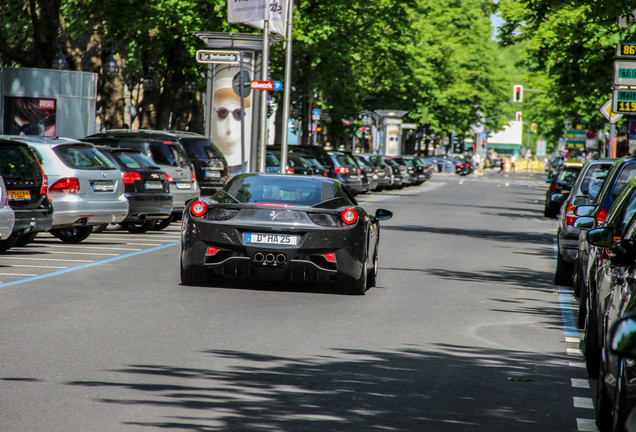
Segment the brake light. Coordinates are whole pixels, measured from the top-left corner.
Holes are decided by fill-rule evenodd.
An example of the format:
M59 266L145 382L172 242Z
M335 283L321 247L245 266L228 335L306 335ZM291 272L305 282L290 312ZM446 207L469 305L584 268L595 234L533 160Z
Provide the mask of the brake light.
M167 173L165 174L165 178L168 182L173 183L174 183L174 179Z
M123 179L123 183L127 184L131 184L135 182L136 181L141 181L141 177L139 173L137 172L124 172L122 176Z
M602 208L600 208L596 216L596 219L598 223L603 223L606 218L608 214L608 212L606 209Z
M198 217L199 217L205 214L207 210L207 204L204 202L200 200L195 200L190 206L190 210L193 216Z
M335 253L326 253L323 255L326 260L326 261L334 263L336 262L336 258Z
M566 214L565 219L566 225L571 226L572 226L577 217L574 213L575 207L570 203L569 202L566 208Z
M40 192L40 195L46 195L48 192L48 178L43 172L43 180Z
M62 178L57 181L49 187L49 193L68 193L66 194L75 193L79 193L80 189L79 178Z
M290 174L294 174L295 170L294 172L294 168L290 167L287 167L286 170L286 172Z
M218 251L218 248L211 246L207 247L206 256L211 256L215 255Z
M344 223L348 225L352 225L356 222L358 218L358 214L356 210L352 208L347 208L341 212L341 218Z
M336 174L348 174L350 171L348 167L335 167L335 170Z
M556 192L556 183L551 183L550 187L549 188L548 194L552 194Z

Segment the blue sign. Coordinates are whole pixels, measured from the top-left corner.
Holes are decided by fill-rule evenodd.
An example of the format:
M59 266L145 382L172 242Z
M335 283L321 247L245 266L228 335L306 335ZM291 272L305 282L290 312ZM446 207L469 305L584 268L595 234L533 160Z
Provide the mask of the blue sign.
M636 120L630 120L629 135L629 140L636 140Z
M319 116L320 114L320 109L316 109L318 108L312 110L312 116Z
M281 81L276 80L275 82L274 80L274 91L279 91L283 89L283 85Z

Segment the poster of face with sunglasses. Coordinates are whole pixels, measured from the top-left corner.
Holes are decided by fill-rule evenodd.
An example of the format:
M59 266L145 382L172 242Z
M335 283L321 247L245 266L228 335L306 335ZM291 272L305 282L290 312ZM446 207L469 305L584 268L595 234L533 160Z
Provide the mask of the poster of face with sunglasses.
M211 118L211 134L212 140L221 151L227 160L231 175L247 171L249 165L251 124L251 95L243 98L243 111L241 107L241 99L233 87L233 79L240 71L240 67L236 65L215 65L214 76L214 85ZM244 123L243 127L245 135L245 148L241 149L241 119L242 115ZM251 69L251 62L245 61L244 68L253 76Z

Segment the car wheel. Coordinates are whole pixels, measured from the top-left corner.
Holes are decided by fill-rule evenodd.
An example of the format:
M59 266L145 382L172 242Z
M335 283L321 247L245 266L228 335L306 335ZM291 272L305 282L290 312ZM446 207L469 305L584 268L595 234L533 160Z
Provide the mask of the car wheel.
M57 229L50 230L50 233L57 238L66 243L78 243L84 240L89 237L93 230L93 226L74 227Z
M378 258L377 249L375 253L374 252L373 266L370 272L369 273L367 281L367 288L375 287L377 283L378 265Z
M351 277L344 276L340 277L337 281L337 286L339 290L345 293L356 295L365 295L367 287L368 269L367 271L366 259L365 259L362 272L360 278L356 279Z
M595 423L600 431L609 431L612 425L612 410L611 403L604 384L604 374L602 368L600 368L598 374L597 387L595 403Z
M23 235L18 236L15 245L16 246L20 247L25 246L34 241L37 236L38 232L34 232L34 233L23 234Z
M182 263L180 264L180 276L182 285L193 286L201 286L205 285L208 280L207 276L209 273L207 269L196 267L191 267L185 270Z
M0 240L0 253L7 251L9 249L15 245L19 237L17 233L12 233L8 238L4 240Z
M99 233L104 231L108 226L108 224L101 224L93 227L93 233Z
M153 228L156 224L156 219L150 219L150 220L131 222L122 222L121 224L124 229L131 233L144 233L149 230Z
M577 327L582 330L585 326L585 322L587 314L587 290L585 286L582 286L579 298L579 304L577 316Z
M152 229L156 231L162 230L166 228L172 223L174 219L174 215L170 215L168 218L160 220L157 221Z
M594 377L599 373L600 357L600 346L598 334L596 309L593 304L587 315L587 321L585 324L585 335L584 337L585 343L583 352L586 364L586 369L590 377Z
M578 298L580 297L581 289L580 280L581 282L580 267L580 263L578 259L576 259L573 266L573 279L572 284L573 282L573 291L576 297Z
M557 217L558 213L558 211L553 210L546 204L544 208L544 217L555 218Z
M557 253L557 260L554 281L556 285L565 286L572 286L573 278L572 279L573 271L573 266L565 262L559 253Z
M626 430L626 422L630 412L627 399L625 385L625 384L621 375L618 376L617 388L616 390L617 394L614 401L614 405L612 413L613 426L611 430L617 432ZM624 368L624 364L620 363L619 372Z

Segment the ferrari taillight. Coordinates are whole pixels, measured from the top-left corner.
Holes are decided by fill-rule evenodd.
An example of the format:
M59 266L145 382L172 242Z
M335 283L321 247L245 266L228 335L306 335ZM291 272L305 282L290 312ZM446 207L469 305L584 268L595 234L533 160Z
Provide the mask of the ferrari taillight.
M329 262L334 263L336 262L336 258L335 253L331 252L332 253L325 253L324 256L325 260Z
M190 206L190 210L193 216L198 217L199 217L205 214L207 210L207 204L204 202L200 200L195 200L197 201L192 202Z
M213 246L209 246L207 249L206 254L206 256L211 256L215 255L218 251L218 248L217 248Z
M341 218L344 223L348 225L350 225L355 224L358 219L358 215L357 211L353 208L347 208L341 212Z

